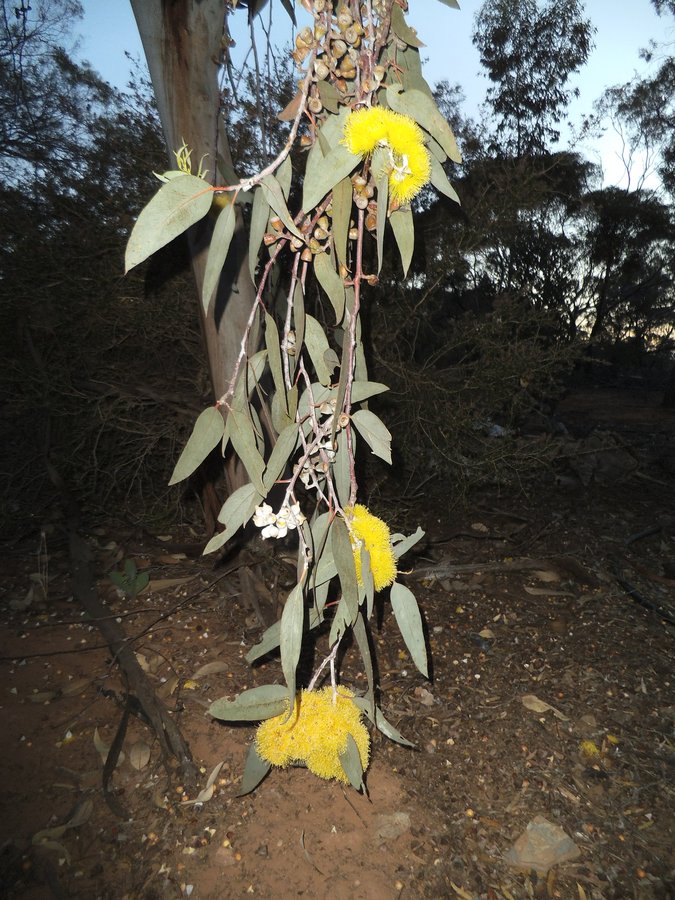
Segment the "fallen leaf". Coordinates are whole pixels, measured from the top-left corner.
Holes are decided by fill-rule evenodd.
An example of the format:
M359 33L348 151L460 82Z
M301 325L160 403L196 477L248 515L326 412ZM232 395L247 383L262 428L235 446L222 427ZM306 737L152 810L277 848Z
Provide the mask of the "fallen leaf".
M540 700L536 695L530 694L526 694L521 697L521 701L525 707L531 711L538 713L544 713L550 711L558 718L564 721L569 721L568 717L554 707L544 701Z
M458 886L453 882L451 880L450 884L456 895L462 899L460 900L474 900L473 894L469 893L462 888Z
M60 689L62 695L67 696L71 696L82 692L90 685L91 680L87 678L80 678L70 681L65 681Z
M182 585L194 579L197 576L193 575L192 576L170 579L154 579L149 582L148 589L151 592L155 592L165 590Z
M214 674L220 672L226 671L228 667L226 663L219 661L214 661L205 664L198 669L192 676L193 679L198 679L206 675Z
M479 632L479 636L487 640L495 639L495 635L493 631L489 628L485 628Z
M215 766L210 775L205 786L194 800L187 800L182 802L181 805L184 806L199 804L207 802L213 797L215 781L221 769L224 764L224 760Z
M539 580L547 583L560 581L560 577L559 573L553 570L534 570L532 573L533 576Z
M151 753L150 748L144 741L140 740L133 744L129 752L129 760L132 766L137 770L143 769L149 762Z
M46 703L54 699L58 696L58 692L53 690L49 690L45 691L41 691L30 695L28 699L34 703Z

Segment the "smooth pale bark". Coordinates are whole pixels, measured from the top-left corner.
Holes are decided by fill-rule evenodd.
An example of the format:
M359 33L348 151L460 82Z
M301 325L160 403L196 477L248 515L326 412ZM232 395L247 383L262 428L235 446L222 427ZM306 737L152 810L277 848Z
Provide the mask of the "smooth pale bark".
M219 113L220 96L218 80L225 9L224 0L131 0L149 68L171 167L175 168L174 152L185 142L192 152L193 169L204 156L204 166L212 183L226 184L223 170L233 177L233 167L227 139ZM214 397L222 396L229 382L249 314L255 299L255 289L248 270L247 241L241 212L237 209L237 223L235 233L216 296L205 316L200 298L198 304ZM195 281L200 295L213 224L209 215L188 232ZM241 467L228 467L228 488L232 490L247 480ZM257 349L258 331L251 335L250 353Z

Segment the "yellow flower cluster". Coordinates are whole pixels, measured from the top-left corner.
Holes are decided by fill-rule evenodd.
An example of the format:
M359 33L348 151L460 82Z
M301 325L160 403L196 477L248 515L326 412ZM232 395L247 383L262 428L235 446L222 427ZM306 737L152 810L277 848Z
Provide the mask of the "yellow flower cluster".
M261 723L256 731L256 749L261 757L276 766L285 767L294 762L304 763L313 774L325 779L333 778L348 784L348 779L340 762L339 755L347 747L347 737L350 733L357 746L363 770L367 768L369 759L370 741L368 732L361 720L361 712L352 700L353 692L341 687L334 699L332 687L328 686L318 691L301 691L296 697L293 712L288 721L288 704L285 712Z
M408 203L430 179L431 167L429 152L424 145L424 136L418 125L408 116L381 107L361 108L349 114L345 125L343 142L353 154L361 156L369 155L379 146L388 148L390 161L389 178L389 189L392 196L399 203Z
M384 521L371 514L367 508L360 504L356 504L353 508L347 509L346 513L352 534L358 541L363 543L370 556L370 562L375 590L380 590L391 585L394 581L397 573L396 564L391 544L390 529ZM357 578L362 585L360 549L361 543L353 547Z

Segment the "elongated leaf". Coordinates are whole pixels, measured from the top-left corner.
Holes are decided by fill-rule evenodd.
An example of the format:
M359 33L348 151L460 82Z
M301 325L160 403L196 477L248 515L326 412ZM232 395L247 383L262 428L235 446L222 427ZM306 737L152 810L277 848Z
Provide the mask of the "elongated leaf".
M333 464L333 475L339 500L343 506L348 505L350 497L351 481L351 477L346 433L344 430L338 433L336 440L336 455ZM356 454L356 435L353 431L352 436L352 450Z
M330 385L333 368L329 368L326 362L326 354L330 349L327 338L323 329L319 322L312 316L306 313L305 318L305 332L304 341L310 356L320 382L324 385Z
M324 80L318 82L319 96L324 107L332 113L337 114L339 110L339 103L340 95L339 93L333 84Z
M384 237L387 219L388 200L389 192L389 176L386 170L382 170L377 177L376 188L377 186L377 217L376 234L377 256L378 262L377 271L380 272L383 261L383 257ZM375 171L379 170L375 167L377 164L374 159L373 166Z
M271 768L271 764L261 758L257 751L255 742L249 748L244 771L240 787L237 796L244 796L252 791L260 784Z
M433 186L442 193L459 204L461 203L459 196L449 181L440 163L433 154L430 154L431 164L431 175L430 180Z
M228 418L228 427L231 441L235 451L241 460L251 480L260 494L266 496L267 492L262 477L265 466L264 461L257 447L254 429L250 420L245 414L233 408L230 412Z
M399 629L414 662L420 672L428 679L428 667L426 646L420 611L414 594L406 587L398 582L393 583L390 593L390 599Z
M337 143L332 148L320 165L313 167L306 172L303 187L303 197L302 208L305 212L309 212L323 200L328 193L344 178L350 174L361 161L361 157L353 154L344 145Z
M270 314L265 312L265 340L270 368L275 388L278 394L283 400L286 413L288 413L288 409L286 403L286 388L283 374L281 353L278 329L274 320Z
M254 194L249 235L248 261L251 278L255 283L255 273L259 250L266 230L270 212L270 207L266 199L264 191L259 185L255 190Z
M363 662L368 684L368 690L366 695L372 715L374 715L375 707L375 681L373 664L368 633L364 614L361 611L354 624L353 629L354 634Z
M455 9L460 10L460 6L458 0L440 0L440 2L449 7Z
M175 466L168 485L176 484L193 473L216 446L224 434L225 424L222 414L216 407L209 407L200 414L195 423L192 433Z
M352 421L361 435L371 448L372 452L380 457L390 464L392 463L391 452L391 434L382 421L371 411L361 409L351 415Z
M344 314L345 302L345 291L343 282L333 265L328 253L317 253L314 257L314 270L317 280L327 295L333 307L336 317L336 323L340 322Z
M344 594L340 599L332 621L328 639L329 647L333 647L342 637L352 625L352 618L345 599Z
M212 717L225 721L261 721L281 714L284 710L288 703L288 691L285 685L272 684L274 685L262 685L242 692L233 701L222 698L213 702L208 711Z
M375 715L373 716L371 706L367 698L354 697L353 701L366 715L373 724L387 737L404 746L415 748L416 745L402 736L394 726L390 724L383 714L379 707L375 706Z
M125 253L125 272L142 262L159 249L169 243L206 215L211 206L212 194L209 183L195 176L185 174L181 177L174 178L162 186L141 212L132 230Z
M248 359L246 365L240 373L235 389L231 405L232 409L236 409L240 412L248 412L248 400L260 381L267 362L267 350L261 350Z
M253 485L249 483L237 488L226 500L218 516L218 521L225 526L229 539L240 527L246 523L253 514L255 507L259 505L263 498Z
M291 371L293 372L299 358L304 343L305 329L305 317L304 294L302 283L299 279L294 292L293 307L293 321L296 341L295 346L295 357L292 357L292 362Z
M277 439L269 458L263 481L268 491L272 488L274 484L281 475L296 447L299 437L297 427L295 423L291 423L280 433Z
M352 385L352 390L351 395L352 403L359 403L365 401L371 397L389 390L388 386L382 383L367 381L354 381Z
M350 178L344 178L333 187L332 208L332 230L334 246L338 261L343 265L347 266L347 242L352 210L353 196L353 186Z
M210 243L204 275L202 294L202 305L205 313L207 313L213 296L216 290L229 249L233 235L236 221L234 205L230 203L219 213Z
M291 215L287 207L282 188L276 178L272 175L266 175L261 184L267 202L282 221L285 226L291 233L300 238L303 236L295 224Z
M266 630L260 642L250 649L245 657L246 661L251 664L262 657L272 652L278 648L280 643L280 623L278 620ZM315 610L311 609L309 613L308 627L310 631L320 625L323 621L323 617ZM288 697L287 690L285 696Z
M302 585L298 584L291 591L286 601L280 623L280 645L282 670L288 688L289 708L289 717L292 713L296 690L296 672L301 650L304 628L305 613L304 606L304 594Z
M434 100L422 91L414 89L402 92L400 85L389 85L387 89L387 101L392 109L411 117L416 121L435 138L454 162L461 163L461 158L454 135L447 121L440 112Z
M345 750L339 753L339 757L340 763L352 787L359 791L364 787L363 780L363 771L359 751L355 741L352 735L348 732L347 737L347 744Z
M412 212L410 208L406 209L399 209L393 212L390 217L390 221L394 235L400 254L404 278L407 276L414 249L414 228Z
M417 48L425 46L416 33L407 23L402 8L396 4L393 4L391 14L391 25L396 36L409 45Z
M330 531L331 537L331 546L337 569L342 591L342 596L345 601L349 615L348 624L352 626L357 617L359 608L359 593L353 551L347 526L342 518L336 517L333 521Z
M288 201L289 194L292 178L292 164L290 155L284 159L281 165L276 171L276 178L281 188L285 200Z
M415 533L396 542L395 543L396 536L392 536L392 549L394 556L397 560L407 552L424 537L425 533L422 529L418 527Z
M374 580L371 566L370 555L364 544L360 547L361 575L361 582L360 587L366 601L366 607L367 619L372 615L374 600Z

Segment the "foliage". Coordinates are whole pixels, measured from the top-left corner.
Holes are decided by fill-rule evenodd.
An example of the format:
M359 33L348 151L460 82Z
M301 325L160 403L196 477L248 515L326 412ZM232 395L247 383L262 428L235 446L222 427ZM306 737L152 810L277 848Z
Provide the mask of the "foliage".
M477 12L474 41L493 86L488 90L487 101L495 114L500 147L506 143L516 157L533 153L541 153L549 143L558 141L560 123L571 98L579 92L568 87L568 80L587 60L592 44L593 30L589 20L584 17L583 4L575 0L554 1L523 0L515 4L506 0L486 0Z
M291 104L292 124L284 147L269 164L240 182L215 186L184 169L163 174L163 185L140 214L127 245L126 266L131 269L207 213L213 192L232 196L219 213L206 264L201 300L208 309L232 238L231 209L252 192L249 253L258 290L227 389L214 408L201 413L171 481L188 476L218 444L223 454L230 444L251 479L231 494L218 516L225 529L210 541L207 551L219 549L251 520L265 538L284 538L291 532L298 540L297 583L287 597L282 616L248 657L252 660L279 647L288 705L268 727L276 737L267 741L264 726L248 762L244 782L250 790L266 772L265 762L283 765L298 759L322 777L338 777L360 788L368 756L357 707L337 684L337 655L348 633L355 637L368 678L366 702L373 722L392 738L397 735L376 710L374 671L368 629L378 591L391 585L391 601L399 628L417 666L427 675L426 648L421 617L413 594L397 580L396 560L423 536L420 530L408 537L395 533L357 501L356 448L361 439L381 458L391 463L391 433L367 402L387 388L369 380L362 337L361 312L367 286L378 282L369 271L363 246L372 232L375 270L380 271L392 236L406 273L415 247L410 202L428 181L449 197L457 198L441 164L460 160L455 138L421 73L418 40L397 4L389 0L359 10L317 2L308 6L314 22L299 32L293 57L303 76ZM327 623L328 653L300 694L298 662L308 632ZM290 152L301 128L306 157L299 212L289 210L293 170ZM274 266L287 267L285 302L265 305ZM305 295L312 278L323 301L320 317L306 309ZM258 351L250 338L258 324L265 328L265 349ZM231 701L245 719L250 713L250 696ZM331 671L327 694L313 691L327 668ZM233 706L219 703L212 711L233 718ZM335 718L346 702L344 728ZM289 743L280 757L272 749Z

